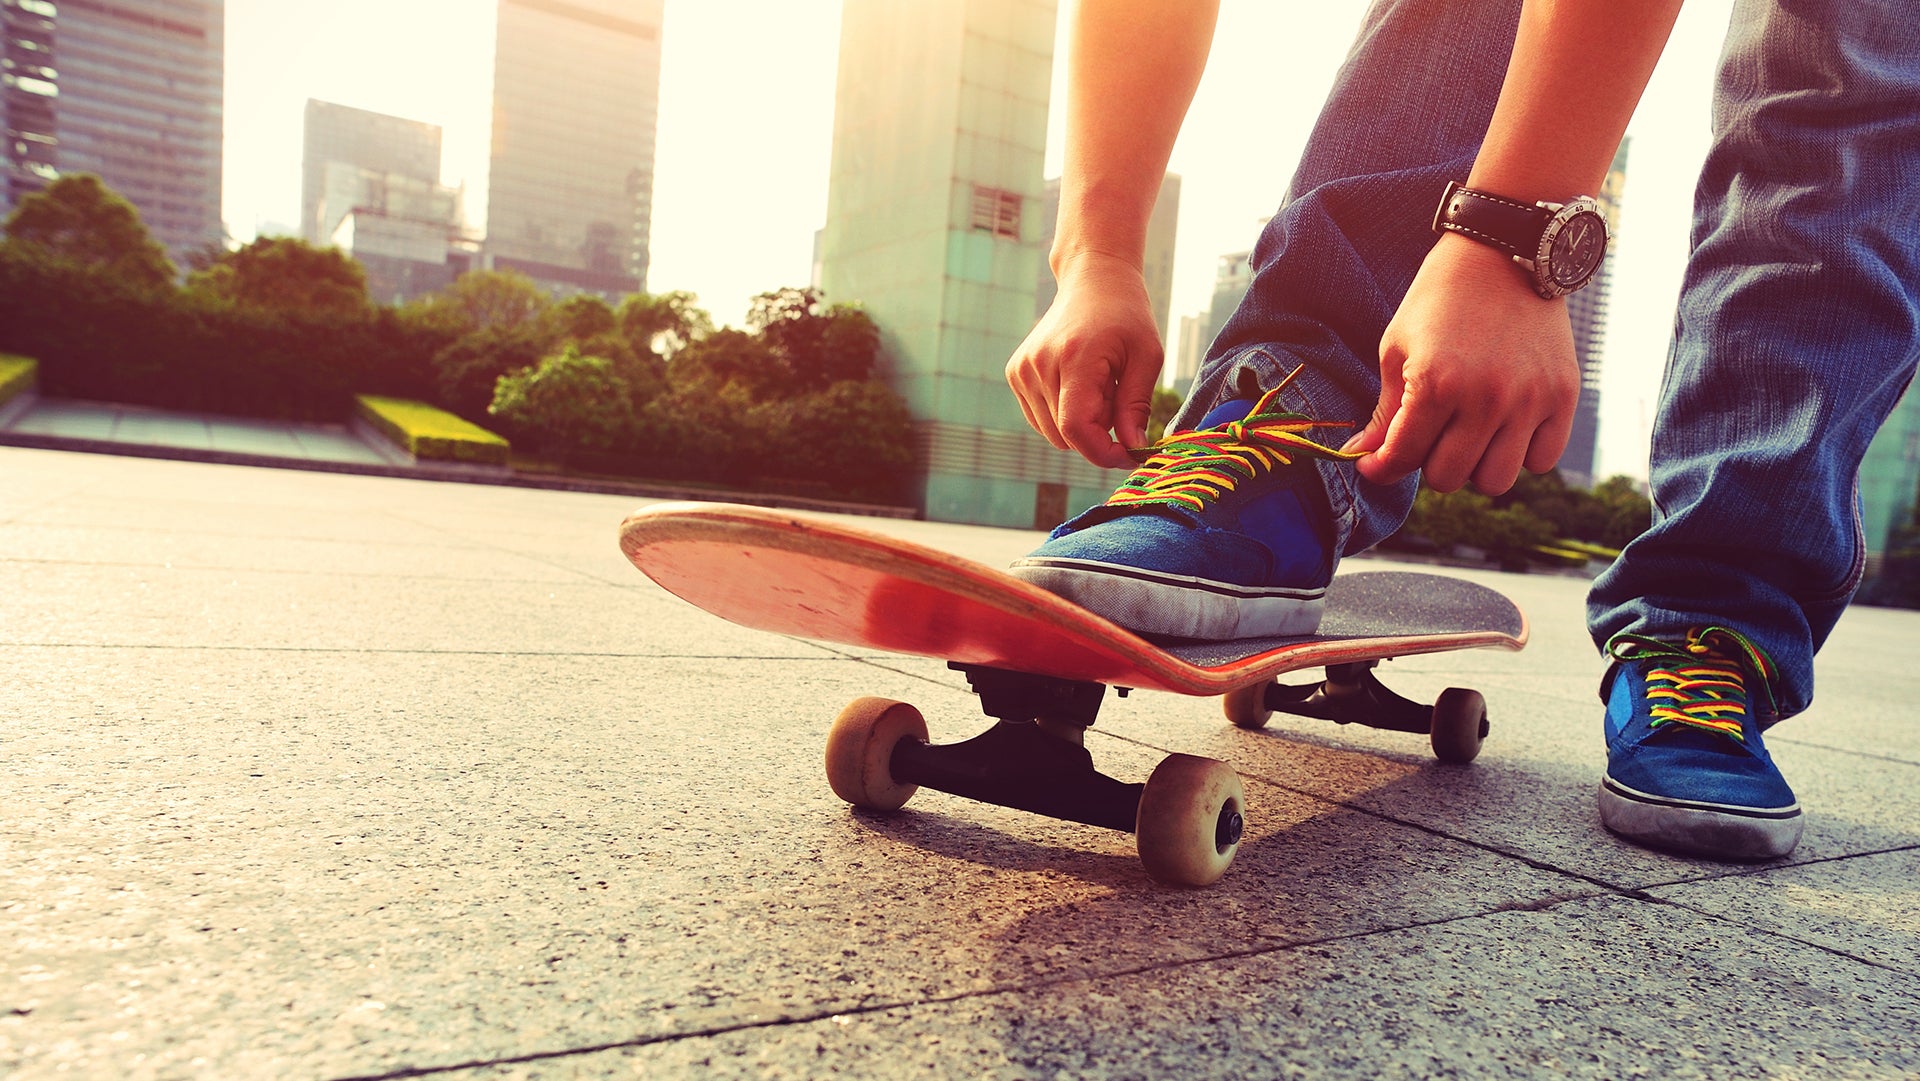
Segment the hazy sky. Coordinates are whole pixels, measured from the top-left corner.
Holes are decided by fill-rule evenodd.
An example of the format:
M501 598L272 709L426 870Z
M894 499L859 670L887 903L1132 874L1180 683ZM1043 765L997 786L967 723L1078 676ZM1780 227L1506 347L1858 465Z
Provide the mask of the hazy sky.
M739 322L753 293L807 281L814 232L824 223L841 0L667 0L648 288L694 291L719 322ZM494 0L332 0L318 7L276 0L228 0L225 218L242 240L266 223L290 226L299 220L301 123L309 96L439 124L445 129L444 182L468 187L470 219L483 211ZM1272 212L1365 5L1364 0L1224 0L1213 57L1170 167L1184 177L1172 321L1207 307L1217 257L1250 247L1260 218ZM1599 469L1644 475L1647 435L1685 250L1692 184L1706 147L1708 88L1731 0L1691 2L1635 121L1614 278L1604 375ZM1062 94L1057 64L1048 175L1058 173Z

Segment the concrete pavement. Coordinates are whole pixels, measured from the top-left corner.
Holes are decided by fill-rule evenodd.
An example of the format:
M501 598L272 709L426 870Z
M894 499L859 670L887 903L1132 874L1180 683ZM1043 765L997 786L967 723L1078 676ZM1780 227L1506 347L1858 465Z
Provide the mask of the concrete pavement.
M942 740L984 727L964 686L937 662L870 654L733 628L662 594L623 561L613 538L633 498L0 447L0 1075L25 1078L1100 1077L1634 1077L1904 1078L1920 1075L1920 693L1920 613L1855 609L1822 657L1818 705L1768 739L1810 813L1805 842L1787 862L1742 868L1661 856L1610 839L1596 822L1598 664L1581 630L1578 579L1461 572L1510 592L1534 619L1531 648L1393 661L1384 677L1411 696L1467 684L1487 693L1494 730L1474 766L1440 766L1417 738L1281 718L1261 734L1232 729L1212 701L1143 694L1110 703L1088 741L1103 769L1136 780L1172 750L1224 758L1247 780L1251 834L1228 878L1208 891L1163 889L1140 872L1128 837L924 793L893 817L851 812L829 792L819 766L826 723L848 698L871 693L915 701ZM1038 535L905 521L864 523L997 564L1024 553Z

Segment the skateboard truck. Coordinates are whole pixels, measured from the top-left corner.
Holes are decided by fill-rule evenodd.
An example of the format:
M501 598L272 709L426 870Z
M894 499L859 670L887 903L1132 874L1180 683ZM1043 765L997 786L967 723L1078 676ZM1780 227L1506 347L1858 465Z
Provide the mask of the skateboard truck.
M1236 773L1221 762L1177 753L1163 760L1144 784L1122 782L1096 771L1082 737L1094 722L1107 690L1106 685L953 662L966 677L996 725L971 739L951 744L931 744L923 717L908 704L873 698L857 699L837 717L828 739L827 772L835 792L852 804L879 810L897 809L921 786L968 799L1134 834L1141 861L1155 878L1174 885L1206 885L1218 879L1234 856L1245 829L1243 788Z
M1273 711L1387 730L1429 735L1436 758L1460 765L1473 760L1490 729L1484 699L1477 691L1449 687L1430 706L1400 695L1384 685L1373 672L1379 661L1327 665L1324 681L1308 684L1285 684L1271 680L1227 694L1224 707L1229 720L1244 729L1264 728Z
M890 758L891 775L900 780L973 800L1130 833L1135 830L1142 785L1124 783L1097 772L1083 743L1084 730L1094 724L1106 691L1105 685L955 663L948 666L963 673L980 699L983 712L997 721L994 727L968 741L941 745L902 740Z

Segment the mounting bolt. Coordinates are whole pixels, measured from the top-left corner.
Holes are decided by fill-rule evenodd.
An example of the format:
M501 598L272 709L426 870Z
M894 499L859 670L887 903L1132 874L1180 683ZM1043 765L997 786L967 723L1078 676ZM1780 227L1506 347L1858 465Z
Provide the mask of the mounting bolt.
M1216 828L1216 845L1218 850L1223 852L1240 841L1244 832L1244 819L1235 806L1230 803L1221 809Z

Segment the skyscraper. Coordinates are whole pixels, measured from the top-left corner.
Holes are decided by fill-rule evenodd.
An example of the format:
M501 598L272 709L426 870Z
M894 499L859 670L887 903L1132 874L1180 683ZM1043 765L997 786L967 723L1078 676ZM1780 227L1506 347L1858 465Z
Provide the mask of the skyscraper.
M0 35L4 35L5 72L0 73L0 97L6 111L5 184L0 186L0 213L58 174L95 173L137 208L151 233L176 256L224 238L221 216L225 0L6 0L0 4Z
M56 7L48 0L0 0L0 91L0 127L4 127L4 146L0 146L0 217L4 217L25 196L39 190L57 176L57 124L58 78L54 50Z
M1004 380L1004 365L1030 328L1043 260L1044 160L1056 9L1054 0L845 0L843 11L827 221L821 241L821 282L828 301L861 303L881 329L887 371L914 416L926 474L924 508L931 519L1026 527L1057 522L1070 508L1104 500L1115 479L1033 435Z
M338 163L379 175L393 175L437 185L441 171L442 133L440 126L312 99L306 104L303 135L301 235L312 244L328 244L341 219L359 199L350 192L328 195L328 165Z
M470 265L469 254L454 250L460 231L461 192L440 185L442 131L439 126L316 100L308 100L304 133L302 235L311 243L338 247L358 261L366 272L369 298L379 303L395 303L442 289Z
M1558 467L1565 482L1576 487L1589 487L1595 482L1596 450L1599 421L1601 357L1605 336L1612 265L1617 261L1609 257L1589 285L1567 298L1576 351L1581 371L1581 386L1567 447ZM1622 140L1600 191L1595 194L1617 238L1621 226L1620 209L1625 185L1628 143Z
M559 292L596 292L611 297L644 289L647 271L664 0L499 0L486 250L493 267L518 271Z

